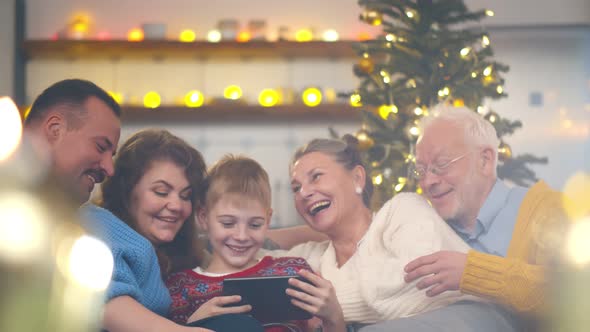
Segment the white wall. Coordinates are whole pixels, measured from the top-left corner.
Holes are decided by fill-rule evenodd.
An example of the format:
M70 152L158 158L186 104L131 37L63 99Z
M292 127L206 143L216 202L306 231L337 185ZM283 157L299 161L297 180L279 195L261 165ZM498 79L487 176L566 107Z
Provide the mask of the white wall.
M14 37L15 19L14 15L15 9L15 0L0 0L0 51L0 77L0 96L13 96L13 78L14 72L13 68L14 64Z
M584 29L529 29L517 31L498 31L492 34L492 40L497 58L510 65L510 71L506 76L505 90L510 97L491 103L491 106L502 115L514 119L520 119L523 123L523 128L517 131L508 141L516 154L529 153L549 157L549 165L533 167L539 177L545 179L551 186L560 189L575 171L583 170L590 171L590 74L590 28ZM543 104L539 106L529 105L530 94L535 92L542 93Z
M319 31L329 28L337 29L344 38L353 38L361 31L368 30L367 25L358 21L359 9L356 0L302 0L296 1L274 0L217 0L213 1L195 0L169 0L163 1L121 0L28 0L28 38L47 38L60 28L77 12L88 12L94 20L97 31L107 29L116 37L124 37L129 29L145 22L162 22L167 24L171 36L177 36L180 31L186 28L195 29L202 37L206 31L214 27L220 18L237 18L244 24L251 19L267 19L269 32L276 31L278 26L288 26L293 30L305 27L315 27ZM470 9L491 8L498 14L484 23L490 25L513 25L590 23L590 0L516 0L466 0Z
M498 1L470 0L471 8L490 7L497 15L484 23L489 26L510 25L510 29L492 29L491 37L497 60L511 66L505 88L510 98L488 103L492 108L504 116L522 121L525 127L507 140L516 154L531 153L549 157L550 165L534 167L537 175L559 190L576 170L590 171L590 43L590 2L586 0L548 1ZM167 60L162 62L122 60L118 63L101 60L52 61L36 60L30 63L27 70L27 92L29 101L51 83L66 77L82 77L95 81L105 88L124 92L126 100L137 99L150 88L160 91L166 103L173 101L189 89L198 88L211 95L221 95L222 88L232 83L242 85L246 99L252 100L262 87L290 87L298 89L311 84L342 90L353 89L359 83L352 73L352 60L320 60L298 59L293 63L278 59L264 62L253 59L247 62L242 61L207 63ZM312 26L319 30L333 28L339 31L343 39L350 39L368 28L358 20L359 10L356 0L290 1L265 0L251 1L236 0L204 1L185 0L153 1L28 0L28 38L47 38L64 25L73 13L84 10L92 14L97 32L107 27L114 37L123 38L128 29L143 22L157 21L167 23L171 37L183 28L194 28L201 36L221 18L237 18L244 23L253 18L267 19L270 34L281 24L295 29ZM275 227L294 223L297 218L293 211L286 172L290 155L295 147L314 137L328 137L329 122L265 125L230 124L226 126L201 123L168 125L169 129L190 141L203 152L209 164L227 152L245 153L260 161L269 171L274 190ZM340 123L335 126L341 133L357 131L359 123ZM541 107L529 104L530 93L540 93L544 99ZM143 125L134 124L124 127L123 139ZM534 28L529 25L545 25L560 24L560 28ZM530 26L519 30L513 26Z

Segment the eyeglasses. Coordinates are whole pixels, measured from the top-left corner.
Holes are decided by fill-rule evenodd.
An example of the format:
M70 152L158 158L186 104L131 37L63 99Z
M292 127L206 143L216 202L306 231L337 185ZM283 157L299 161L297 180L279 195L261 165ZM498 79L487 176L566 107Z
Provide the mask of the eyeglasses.
M433 174L439 176L445 175L449 170L450 166L454 163L460 160L473 151L469 151L441 165L438 165L435 163L426 167L415 165L411 171L412 175L417 181L421 181L426 175L429 171Z

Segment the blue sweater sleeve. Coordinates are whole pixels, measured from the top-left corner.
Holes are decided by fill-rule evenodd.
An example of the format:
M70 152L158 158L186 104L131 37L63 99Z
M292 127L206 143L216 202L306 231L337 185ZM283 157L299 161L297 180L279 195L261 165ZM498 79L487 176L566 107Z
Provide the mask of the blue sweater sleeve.
M88 233L104 241L113 254L114 264L113 274L106 293L106 302L118 296L130 296L149 309L163 316L167 315L171 300L169 294L162 280L157 257L154 248L150 242L110 212L102 208L92 205L86 205L81 208L81 213L83 226Z

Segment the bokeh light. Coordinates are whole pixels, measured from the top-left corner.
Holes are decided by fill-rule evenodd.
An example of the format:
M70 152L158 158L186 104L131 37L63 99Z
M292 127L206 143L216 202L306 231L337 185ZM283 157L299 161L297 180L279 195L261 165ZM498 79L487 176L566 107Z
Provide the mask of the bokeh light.
M210 30L207 34L207 39L209 42L216 43L221 41L222 35L221 37L221 32L218 30Z
M590 217L586 217L572 224L567 237L566 250L567 258L573 263L579 266L584 266L590 263Z
M0 195L0 258L9 261L17 263L26 263L43 256L43 252L46 246L47 230L48 221L46 212L41 202L36 197L24 192L17 191L13 192L2 192Z
M239 86L235 85L230 85L224 89L224 98L233 100L237 100L241 98L242 96L242 90Z
M12 100L8 97L1 97L0 100L0 162L6 159L13 154L20 144L22 136L22 121L18 109Z
M265 89L260 92L258 99L259 103L259 104L265 107L271 107L277 105L279 101L280 97L279 92L273 89Z
M301 29L297 31L296 30L295 39L298 42L308 42L313 40L313 32L309 29Z
M184 99L184 103L187 107L194 108L200 107L203 105L204 101L204 97L202 93L200 91L196 90L191 90L185 95Z
M108 247L101 241L95 238L85 235L83 235L74 242L69 255L68 264L69 275L73 281L82 286L89 289L98 291L106 289L110 281L114 263L112 254Z
M196 40L196 36L195 32L189 29L184 29L186 30L182 30L179 36L179 41L184 42L193 42Z
M157 92L151 91L147 93L146 94L143 99L143 103L146 108L155 108L159 107L161 103L161 98L160 96Z
M302 98L304 104L309 107L313 107L317 106L321 103L322 99L322 94L320 90L316 88L308 88L303 91Z
M142 29L138 28L133 28L128 32L128 36L127 37L128 41L136 42L143 41L144 37L144 34Z
M590 174L580 171L574 174L567 180L562 192L564 193L563 206L569 218L575 220L585 216L590 215ZM590 237L588 241L590 242Z

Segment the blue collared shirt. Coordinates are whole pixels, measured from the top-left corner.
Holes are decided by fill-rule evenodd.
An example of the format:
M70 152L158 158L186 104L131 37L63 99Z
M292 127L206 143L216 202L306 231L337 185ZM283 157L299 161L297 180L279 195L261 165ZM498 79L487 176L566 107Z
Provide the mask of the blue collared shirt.
M473 231L469 232L457 225L451 223L451 226L464 241L473 249L482 252L499 256L505 257L509 246L516 221L519 208L529 188L516 186L511 188L498 179L494 185L478 214L475 227Z

